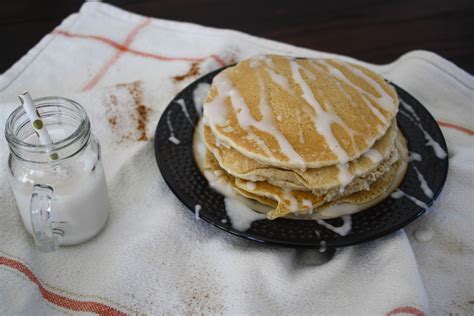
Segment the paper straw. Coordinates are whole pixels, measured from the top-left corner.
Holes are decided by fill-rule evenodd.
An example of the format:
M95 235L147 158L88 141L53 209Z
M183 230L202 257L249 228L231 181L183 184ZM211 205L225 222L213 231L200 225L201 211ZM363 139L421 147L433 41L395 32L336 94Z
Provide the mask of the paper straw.
M27 115L32 123L33 128L35 132L38 137L41 144L44 145L50 145L53 143L46 126L41 119L32 99L28 91L25 91L18 96ZM56 160L59 158L57 153L52 152L48 149L49 158L52 160Z

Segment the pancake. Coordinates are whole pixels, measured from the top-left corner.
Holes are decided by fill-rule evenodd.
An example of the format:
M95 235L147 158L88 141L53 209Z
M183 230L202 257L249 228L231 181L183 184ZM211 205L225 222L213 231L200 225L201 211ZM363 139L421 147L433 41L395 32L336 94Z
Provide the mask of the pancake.
M335 205L343 203L350 204L367 204L372 201L376 201L381 195L386 196L389 194L398 186L406 172L408 160L408 150L406 146L406 142L402 134L398 131L396 140L396 147L397 157L392 159L393 164L386 174L382 177L380 177L370 185L369 189L356 192L350 195L341 197L335 201L325 204L318 209L318 212L322 212Z
M363 67L333 59L295 59L283 56L269 55L248 59L219 73L214 79L208 96L203 105L205 119L217 141L230 147L247 157L265 165L286 169L320 168L337 164L344 164L359 157L370 149L374 143L386 134L398 110L398 98L393 88L378 75Z
M390 165L384 174L380 174L365 188L361 188L361 190L347 195L341 195L335 200L328 203L324 195L315 195L310 192L291 190L286 190L265 182L255 182L244 180L234 177L223 170L211 152L207 151L205 154L204 173L210 182L212 187L216 188L216 183L220 184L218 190L226 196L234 196L234 191L244 197L257 201L262 204L270 206L270 208L261 208L251 207L254 209L266 213L268 219L273 219L281 217L287 217L294 218L290 214L299 215L311 214L314 212L325 212L332 207L341 203L356 204L360 204L369 203L383 194L388 194L386 190L392 186L397 173L403 173L398 177L399 181L405 172L406 167L407 153L406 145L402 135L398 132L397 143L395 153L391 155L388 161ZM399 152L402 152L403 159L399 159ZM297 216L301 219L308 219L308 218ZM324 218L330 218L326 214Z
M218 143L209 126L204 126L202 132L205 145L213 154L218 161L220 166L227 172L236 177L252 181L266 181L277 186L288 189L307 191L311 191L315 193L326 193L332 189L350 189L350 184L354 179L368 174L384 163L393 151L397 128L395 122L393 122L386 134L374 144L373 148L370 149L359 158L348 163L346 167L336 165L319 168L313 168L303 171L298 169L292 170L281 169L265 165L247 157L235 150L223 144ZM341 175L343 171L347 171L345 174Z
M259 202L273 207L273 209L266 213L267 218L271 220L281 217L287 217L292 214L298 215L311 214L316 213L334 206L341 203L354 204L362 204L367 203L384 193L394 180L401 163L394 159L385 173L381 174L376 179L357 191L352 192L348 192L348 195L340 195L335 199L329 202L326 200L326 196L322 195L318 196L310 192L294 190L284 190L267 182L253 182L236 178L233 184L236 191L240 194L248 198L255 199ZM275 202L278 204L275 208ZM262 197L266 199L261 200Z
M310 192L298 191L287 191L272 185L266 182L240 182L245 181L234 177L228 174L221 168L213 155L208 151L205 158L205 174L206 178L211 179L211 186L215 187L218 182L222 192L231 188L246 197L257 201L263 204L271 206L274 208L266 214L268 219L274 219L288 214L291 212L295 213L303 210L310 211L315 206L321 205L325 202L323 197L318 197Z

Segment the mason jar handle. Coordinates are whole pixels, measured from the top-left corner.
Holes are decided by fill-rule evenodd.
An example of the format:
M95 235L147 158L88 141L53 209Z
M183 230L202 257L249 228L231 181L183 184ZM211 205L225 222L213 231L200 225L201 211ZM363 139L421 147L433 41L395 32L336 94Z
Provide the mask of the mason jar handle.
M47 185L39 184L35 184L33 187L33 192L31 197L30 210L30 214L31 222L35 243L39 250L47 252L55 251L58 248L63 236L63 231L52 227L52 216L51 204L52 196L54 191L53 188Z

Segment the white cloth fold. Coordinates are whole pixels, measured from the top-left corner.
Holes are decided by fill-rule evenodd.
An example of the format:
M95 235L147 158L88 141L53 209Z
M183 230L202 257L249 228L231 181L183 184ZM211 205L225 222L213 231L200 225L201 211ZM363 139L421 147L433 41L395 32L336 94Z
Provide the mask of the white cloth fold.
M101 143L112 208L107 226L97 237L81 245L61 248L56 253L41 253L36 250L32 239L23 227L6 175L8 151L5 139L0 136L0 199L2 207L0 218L0 314L50 314L75 311L165 314L320 314L324 315L371 314L468 314L474 314L474 238L472 233L474 196L474 78L435 54L422 51L407 53L389 65L374 65L338 56L371 67L405 89L425 105L440 123L448 144L450 163L448 179L443 192L429 212L402 231L370 243L338 250L331 259L311 251L269 247L231 236L194 217L174 196L165 183L157 168L153 151L153 133L160 115L174 95L199 76L219 67L256 54L273 53L300 56L335 56L330 54L296 47L228 30L220 30L191 24L145 18L102 3L87 2L78 13L70 16L0 77L0 129L3 130L6 117L18 104L16 95L27 88L34 97L54 95L72 98L84 106L91 120L93 131ZM428 227L435 232L432 240L423 244L413 237L414 231ZM147 115L139 116L140 105L148 109ZM144 123L145 129L137 128L139 122ZM192 73L193 63L198 72Z

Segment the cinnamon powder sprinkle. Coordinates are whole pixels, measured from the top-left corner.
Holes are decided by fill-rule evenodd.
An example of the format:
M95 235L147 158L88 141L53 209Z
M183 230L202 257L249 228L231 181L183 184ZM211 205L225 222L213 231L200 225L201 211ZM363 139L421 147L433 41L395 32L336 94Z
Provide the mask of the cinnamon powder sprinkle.
M190 69L183 75L174 76L173 79L177 82L181 81L188 78L199 75L200 71L199 64L199 62L193 62L191 65Z
M137 116L137 130L139 133L138 141L144 141L148 140L147 132L148 114L149 110L143 103L143 90L140 82L137 81L127 86L129 92L132 96L134 100L134 106Z
M147 107L142 104L138 104L140 105L137 105L136 110L138 114L138 124L137 128L140 133L140 135L138 139L140 141L144 141L148 140L146 129L147 129L148 118L148 114L149 110Z
M117 124L117 118L114 116L110 117L108 120L110 125L114 128Z
M132 83L120 84L113 87L106 101L107 113L107 120L114 134L118 135L120 142L127 140L148 141L147 128L151 109L144 104L142 83L139 80ZM123 92L131 97L124 99ZM122 95L119 102L117 95ZM124 91L121 93L118 91Z

